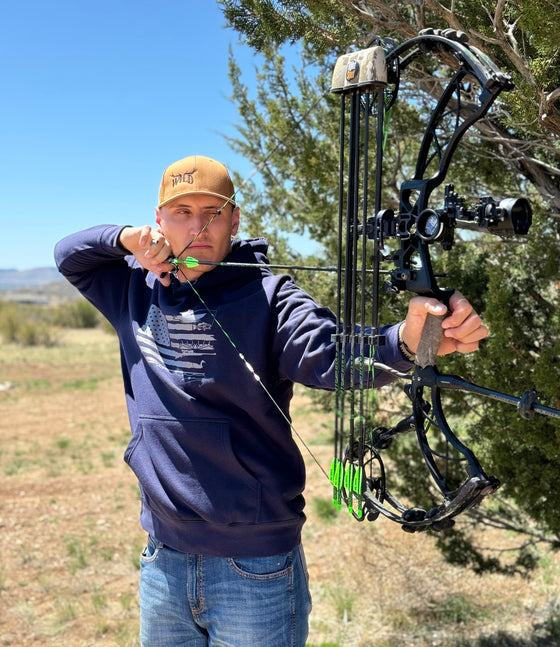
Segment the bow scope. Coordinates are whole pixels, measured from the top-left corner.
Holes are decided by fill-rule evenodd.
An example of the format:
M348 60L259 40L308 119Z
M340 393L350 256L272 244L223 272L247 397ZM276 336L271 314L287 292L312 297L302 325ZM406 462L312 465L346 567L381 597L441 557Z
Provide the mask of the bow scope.
M504 199L499 202L488 196L480 198L479 202L474 209L465 208L464 201L454 190L454 185L446 185L443 209L425 209L418 217L416 223L416 230L419 236L427 242L432 242L442 239L447 239L446 234L450 229L457 228L489 233L500 236L526 235L532 223L532 211L529 201L524 198L510 198Z

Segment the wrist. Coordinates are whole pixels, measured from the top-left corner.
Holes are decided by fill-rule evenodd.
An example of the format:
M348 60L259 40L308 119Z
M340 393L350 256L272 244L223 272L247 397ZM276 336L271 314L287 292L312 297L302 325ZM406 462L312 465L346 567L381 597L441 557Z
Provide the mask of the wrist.
M414 362L416 357L415 353L410 349L404 340L403 335L403 330L405 326L404 321L399 327L398 332L398 343L399 349L404 358L409 361Z
M129 246L127 239L127 235L128 231L133 227L130 226L124 226L120 231L117 238L117 244L120 248L129 253L133 253Z

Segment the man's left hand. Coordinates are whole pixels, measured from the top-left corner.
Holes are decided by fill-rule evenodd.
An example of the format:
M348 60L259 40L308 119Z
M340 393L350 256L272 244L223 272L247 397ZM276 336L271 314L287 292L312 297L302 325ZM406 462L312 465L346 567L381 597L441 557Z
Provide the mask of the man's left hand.
M479 341L488 335L488 330L467 299L459 292L455 291L450 298L449 308L434 298L420 296L414 297L410 300L408 311L401 333L403 341L412 352L416 352L427 314L440 316L448 312L442 323L444 338L437 355L444 355L454 352L466 353L476 351L479 346Z

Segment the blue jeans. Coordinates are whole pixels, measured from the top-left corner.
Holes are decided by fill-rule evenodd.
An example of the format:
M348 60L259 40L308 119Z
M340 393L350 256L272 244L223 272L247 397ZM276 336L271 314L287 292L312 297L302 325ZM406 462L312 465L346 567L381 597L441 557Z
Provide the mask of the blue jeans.
M150 536L142 556L140 583L141 647L305 647L311 603L305 559L301 545L287 554L261 558L225 558L181 553L165 546Z

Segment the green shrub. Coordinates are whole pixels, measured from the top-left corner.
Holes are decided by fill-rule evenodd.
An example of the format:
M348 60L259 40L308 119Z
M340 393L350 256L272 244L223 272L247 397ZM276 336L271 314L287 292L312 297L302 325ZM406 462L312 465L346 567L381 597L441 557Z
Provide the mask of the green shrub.
M27 304L21 304L10 302L0 302L0 335L6 343L17 343L27 346L35 346L39 345L50 347L58 344L58 337L49 320L48 311L42 306L35 306Z
M65 328L94 328L98 326L100 322L100 315L93 305L84 299L80 299L75 301L65 303L57 307L54 317L54 323Z
M56 332L51 326L44 322L40 321L26 320L19 327L16 332L16 336L15 341L25 346L39 346L51 347L57 345L58 339Z
M17 338L17 331L19 324L19 317L16 304L11 303L1 302L0 307L0 332L5 342L14 342Z

